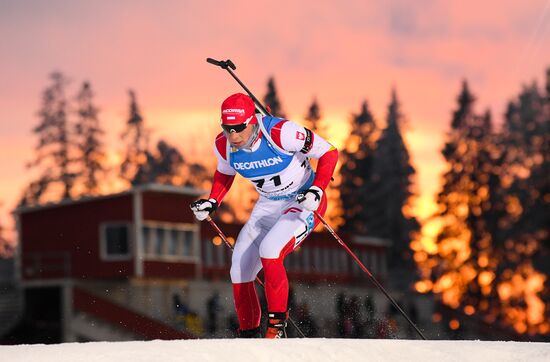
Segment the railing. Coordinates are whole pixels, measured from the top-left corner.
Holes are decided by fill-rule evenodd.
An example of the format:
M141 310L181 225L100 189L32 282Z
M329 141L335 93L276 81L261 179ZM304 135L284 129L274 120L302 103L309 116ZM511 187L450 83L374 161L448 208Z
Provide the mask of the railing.
M93 316L106 322L118 328L122 328L127 331L131 332L148 340L157 339L169 340L178 339L194 339L195 337L187 333L183 332L149 317L137 313L125 307L93 294L76 287L73 290L73 304L75 309Z
M61 278L70 277L72 273L72 263L71 254L68 252L33 252L31 253L25 253L22 255L21 266L21 274L24 279L53 278Z

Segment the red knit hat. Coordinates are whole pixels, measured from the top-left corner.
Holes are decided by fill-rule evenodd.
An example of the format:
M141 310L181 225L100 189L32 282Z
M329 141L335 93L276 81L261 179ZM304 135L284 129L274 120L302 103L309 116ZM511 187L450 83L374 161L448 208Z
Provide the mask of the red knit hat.
M237 125L245 123L253 124L256 123L255 110L255 105L252 99L247 95L240 93L236 93L224 100L221 106L221 121L222 125Z

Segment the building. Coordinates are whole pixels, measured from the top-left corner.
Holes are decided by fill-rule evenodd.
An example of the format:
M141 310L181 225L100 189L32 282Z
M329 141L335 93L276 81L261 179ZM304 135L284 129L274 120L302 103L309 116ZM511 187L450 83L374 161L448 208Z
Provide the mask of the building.
M23 207L16 210L19 241L15 269L24 304L23 316L9 337L21 343L51 343L75 341L193 338L203 336L229 336L233 311L232 292L229 280L230 251L210 225L196 222L188 205L204 192L191 188L152 184L137 186L123 193L67 201L34 207ZM302 246L287 258L289 277L294 287L294 300L301 305L308 304L310 313L329 325L335 320L335 297L342 294L371 295L381 307L387 304L367 280L366 276L328 232L316 232L308 237ZM343 235L354 251L380 282L384 282L387 273L385 255L388 243L383 240ZM231 243L242 225L218 223Z

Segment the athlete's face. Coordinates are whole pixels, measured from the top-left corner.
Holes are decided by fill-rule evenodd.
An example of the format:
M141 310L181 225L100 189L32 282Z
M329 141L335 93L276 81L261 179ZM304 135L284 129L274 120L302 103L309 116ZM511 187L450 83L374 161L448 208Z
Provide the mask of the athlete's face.
M232 131L230 132L226 132L226 135L228 139L232 146L239 147L245 145L251 136L252 136L254 125L250 124L248 124L244 130L240 132L236 132Z

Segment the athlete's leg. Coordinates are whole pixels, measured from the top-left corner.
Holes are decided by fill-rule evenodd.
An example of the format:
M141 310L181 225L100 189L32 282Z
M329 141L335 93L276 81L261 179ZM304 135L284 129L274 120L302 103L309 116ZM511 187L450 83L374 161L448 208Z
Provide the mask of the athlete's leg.
M264 226L272 216L262 200L260 199L252 212L249 220L240 232L236 242L232 257L232 262L230 272L233 288L235 305L241 332L258 328L260 323L261 311L259 302L254 283L256 276L262 267L259 255L259 244L265 235L268 229Z
M262 240L259 250L259 253L264 270L266 298L269 312L287 312L288 294L289 288L287 275L284 266L284 258L297 247L314 228L319 222L312 212L304 210L298 202L291 202L282 211L280 216L277 221ZM317 211L322 215L325 213L327 204L326 197L324 194L321 203Z

